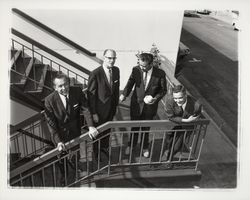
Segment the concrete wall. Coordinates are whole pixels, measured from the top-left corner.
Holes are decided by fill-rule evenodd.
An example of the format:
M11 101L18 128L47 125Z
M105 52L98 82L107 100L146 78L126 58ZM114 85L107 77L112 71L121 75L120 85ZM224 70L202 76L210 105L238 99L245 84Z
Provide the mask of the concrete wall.
M154 42L159 49L161 54L174 64L167 67L175 67L175 65L183 17L183 11L167 10L43 10L25 9L24 12L80 45L89 50L97 53L98 57L102 57L103 50L107 48L114 48L117 52L117 57L116 65L120 67L122 76L121 81L121 88L122 90L131 72L131 68L137 64L136 54L138 50L149 51ZM77 54L76 51L49 36L17 16L13 15L12 21L13 27L36 40L41 42L49 47L70 58L81 65L90 70L96 68L99 64L81 54Z

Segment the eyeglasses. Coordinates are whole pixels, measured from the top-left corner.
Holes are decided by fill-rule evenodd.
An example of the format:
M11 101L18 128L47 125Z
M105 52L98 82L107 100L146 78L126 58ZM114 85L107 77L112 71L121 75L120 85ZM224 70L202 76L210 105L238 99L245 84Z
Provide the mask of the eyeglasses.
M106 56L104 57L110 60L112 59L115 60L118 58L114 57L108 57Z

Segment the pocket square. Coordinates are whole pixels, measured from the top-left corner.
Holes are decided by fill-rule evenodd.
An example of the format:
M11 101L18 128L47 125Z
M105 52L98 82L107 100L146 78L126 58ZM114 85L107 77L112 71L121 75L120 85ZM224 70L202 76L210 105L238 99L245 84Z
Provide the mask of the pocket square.
M76 104L72 107L75 108L80 104Z
M118 80L115 80L114 83L118 82Z

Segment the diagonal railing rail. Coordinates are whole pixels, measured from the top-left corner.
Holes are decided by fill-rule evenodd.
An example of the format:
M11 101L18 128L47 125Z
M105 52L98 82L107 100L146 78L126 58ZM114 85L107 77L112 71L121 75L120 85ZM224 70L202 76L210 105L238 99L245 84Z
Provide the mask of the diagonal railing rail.
M14 13L21 17L27 21L45 32L46 32L59 40L70 46L79 51L83 52L83 53L88 55L89 56L95 57L96 55L96 53L90 52L90 51L86 49L59 33L42 23L28 15L20 10L16 8L13 8L12 11Z
M108 135L103 136L96 140L92 141L89 138L88 133L84 133L79 137L72 140L66 143L66 149L71 149L77 145L84 143L85 149L83 163L81 161L83 168L83 172L79 173L79 160L77 158L84 154L78 149L72 151L68 154L62 155L56 148L10 172L10 185L15 186L50 186L54 187L61 186L77 186L95 175L101 174L107 177L127 168L130 169L134 166L140 167L147 166L160 165L165 166L165 170L170 169L188 168L193 170L197 170L197 168L209 120L199 120L192 123L178 124L178 126L182 126L187 128L172 129L176 124L167 120L153 120L149 121L122 121L108 122L98 127L99 133L109 129L109 153L104 157L100 149L100 140ZM130 153L127 155L125 152L129 135L133 138L136 133L142 136L141 142L143 143L145 132L141 131L146 127L151 127L149 132L151 140L150 157L145 159L142 155L142 147L136 148L131 147ZM183 144L181 150L171 160L167 160L164 152L168 151L171 154L173 154L173 146L167 148L166 143L169 134L174 134L174 141L177 135L183 134ZM98 146L98 157L93 159L91 147L96 143ZM142 129L137 132L131 132L131 127L139 127Z

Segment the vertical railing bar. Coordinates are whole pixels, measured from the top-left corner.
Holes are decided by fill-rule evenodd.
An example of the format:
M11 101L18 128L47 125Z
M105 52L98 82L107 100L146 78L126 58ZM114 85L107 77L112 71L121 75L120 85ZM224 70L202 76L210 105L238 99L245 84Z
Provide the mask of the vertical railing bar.
M20 175L20 181L22 187L23 185L23 179L21 173Z
M52 164L53 170L53 177L54 187L56 187L57 186L56 181L57 176L56 178L56 176L55 163Z
M100 152L101 154L100 150L101 146L101 142L99 138L98 141L98 172L100 169Z
M111 138L113 134L112 135L113 131L114 130L110 129L109 138L109 153L108 166L108 175L110 175L110 171L111 161Z
M199 160L202 148L204 140L204 138L202 138L200 147L197 159L195 169L195 171L197 171L198 165Z
M201 129L202 125L199 125L199 127L197 137L197 142L195 143L194 152L195 154L197 147L198 143L201 131Z
M145 133L144 131L143 133L141 128L140 134L144 134L142 135L142 139L140 149L139 162L140 164L141 162L142 156L143 148L145 137ZM139 136L139 131L138 133L138 138ZM141 137L141 136L140 135L140 137Z
M155 138L155 133L153 133L152 144L150 155L149 163L150 163L152 162L152 158L154 145L155 140L154 142Z
M65 186L67 186L67 159L66 161L67 157L68 156L64 156L63 158L64 170L64 174Z
M74 154L75 158L75 167L76 165L75 172L75 180L76 182L79 178L78 173L78 158L77 160L78 154L77 156L78 152L77 150L75 153L74 151L75 156ZM80 154L80 150L79 153ZM80 155L78 156L80 157Z
M18 137L18 135L17 135L14 140L14 150L16 151L13 151L17 153L17 142L16 141Z
M31 174L31 184L33 188L34 186L34 174Z
M174 131L174 136L171 149L170 154L170 161L172 161L172 158L173 154L172 156L174 147L176 137L177 131Z
M44 188L45 186L45 175L44 168L42 168L42 184Z
M20 148L19 145L20 147L19 143L19 139L21 136L21 134L18 138L17 136L17 150L20 154Z
M24 56L24 50L25 52L24 47L24 45L22 45L22 56L24 59L25 54ZM26 72L25 70L25 74L26 76Z
M28 154L28 148L27 141L27 137L28 136L24 135L25 146L26 154L23 156L27 156Z
M130 132L131 135L132 133L132 137L130 146L129 159L129 164L131 164L132 154L133 150L133 146L134 136L135 132Z
M34 151L34 142L33 144L34 138L30 137L31 139L31 146L32 152L31 153L35 152ZM32 134L34 134L34 124L32 124L31 131Z
M189 155L188 160L190 161L193 149L194 142L195 136L197 134L195 134L197 126L196 126L194 130L193 131L191 136L193 136L191 146L189 148Z
M184 148L186 138L187 130L185 130L183 138L181 150L179 158L179 163L181 160ZM181 133L182 135L182 132Z
M160 155L159 162L162 162L163 152L165 142L166 136L166 132L164 132L163 138L162 142Z
M87 169L87 175L89 175L90 171L88 155L88 145L87 140L83 141L85 142L85 149L86 163L86 169L87 167L86 171Z
M12 40L12 48L14 51L15 47L15 43L13 39Z
M121 135L121 141L120 145L119 158L119 164L121 164L122 157L122 153L123 141L124 133L119 134Z

